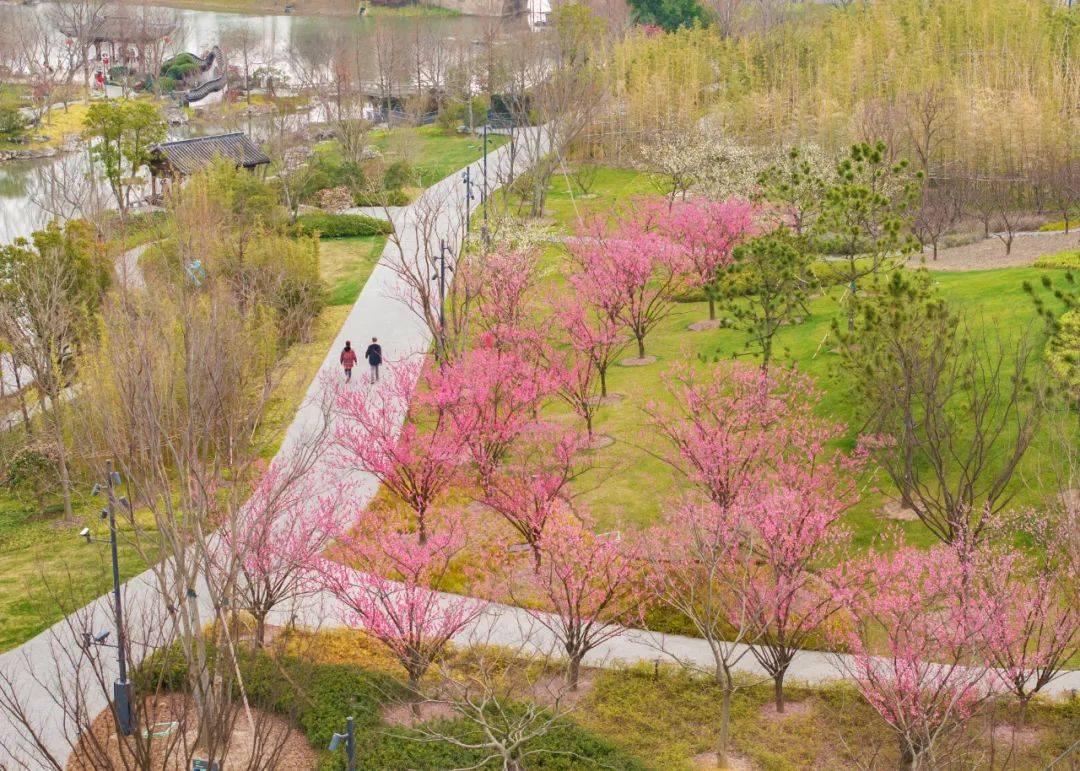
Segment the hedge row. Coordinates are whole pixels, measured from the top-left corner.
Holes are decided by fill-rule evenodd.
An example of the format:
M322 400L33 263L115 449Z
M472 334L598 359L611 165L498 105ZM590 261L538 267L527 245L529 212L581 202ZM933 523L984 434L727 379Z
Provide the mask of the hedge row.
M334 214L319 212L302 214L297 221L298 234L307 235L319 234L322 238L338 238L359 236L388 235L393 229L390 222L372 217L354 214Z
M386 190L373 193L369 192L358 192L354 194L354 206L407 206L410 202L410 198L407 193L400 189L394 189L392 190Z

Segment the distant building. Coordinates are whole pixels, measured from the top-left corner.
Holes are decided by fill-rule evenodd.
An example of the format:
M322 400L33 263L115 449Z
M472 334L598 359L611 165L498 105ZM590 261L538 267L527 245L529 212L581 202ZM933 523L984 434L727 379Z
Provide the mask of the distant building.
M205 167L219 157L235 162L236 166L252 171L260 170L263 174L271 159L243 132L227 133L159 143L150 148L151 159L149 164L152 181L152 196L157 197L157 180L161 178L166 185L180 181Z

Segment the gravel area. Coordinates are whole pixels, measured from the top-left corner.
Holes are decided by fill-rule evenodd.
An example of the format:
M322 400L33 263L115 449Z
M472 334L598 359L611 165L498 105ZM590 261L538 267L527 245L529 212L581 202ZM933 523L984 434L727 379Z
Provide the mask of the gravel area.
M978 270L1029 265L1039 257L1064 251L1080 248L1080 231L1075 230L1067 234L1061 232L1039 233L1022 233L1015 236L1010 254L1006 255L1004 243L1000 239L993 237L971 244L939 250L938 259L934 262L928 249L923 256L916 254L909 264L918 264L922 258L928 268L934 270Z

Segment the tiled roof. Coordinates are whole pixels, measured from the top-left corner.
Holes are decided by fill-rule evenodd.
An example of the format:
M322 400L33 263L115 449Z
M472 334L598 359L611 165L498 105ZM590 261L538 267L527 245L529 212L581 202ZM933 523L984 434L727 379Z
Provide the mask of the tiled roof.
M163 157L174 170L184 175L190 175L209 164L217 157L233 160L240 166L249 168L270 162L269 157L243 132L228 133L159 143L152 148L152 152Z

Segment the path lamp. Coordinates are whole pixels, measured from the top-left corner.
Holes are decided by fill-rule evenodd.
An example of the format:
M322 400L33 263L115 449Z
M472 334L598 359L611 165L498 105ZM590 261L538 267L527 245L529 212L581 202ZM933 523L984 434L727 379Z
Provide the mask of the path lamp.
M346 733L334 733L328 746L329 751L336 751L344 744L347 761L347 767L348 771L355 771L356 767L354 725L354 718L350 716L346 718Z
M461 179L465 187L465 206L466 210L465 223L465 233L468 234L471 230L471 203L473 196L473 184L471 172L472 166L470 165L465 168L461 175Z
M440 239L439 260L438 271L432 276L432 280L438 282L439 300L439 320L440 330L445 326L445 297L447 268L446 263L446 254L451 248L444 239ZM453 268L449 268L450 272L453 273Z
M101 519L108 519L110 535L108 540L92 538L89 528L85 528L79 533L89 543L96 541L110 544L113 574L116 645L107 644L108 630L92 636L89 632L84 633L84 647L88 649L91 645L117 648L118 678L114 683L113 694L115 716L122 735L131 735L135 729L132 694L132 687L127 677L126 649L123 618L122 600L118 558L116 516L116 506L118 502L130 510L131 506L126 498L117 499L115 489L121 482L120 473L113 470L112 461L106 463L106 479L104 487L107 499L107 507L101 511ZM99 495L103 489L101 484L94 484L92 495Z
M481 202L483 206L483 226L482 230L486 249L488 242L488 154L488 137L490 114L490 108L488 118L485 122L483 129L483 184L481 194Z

